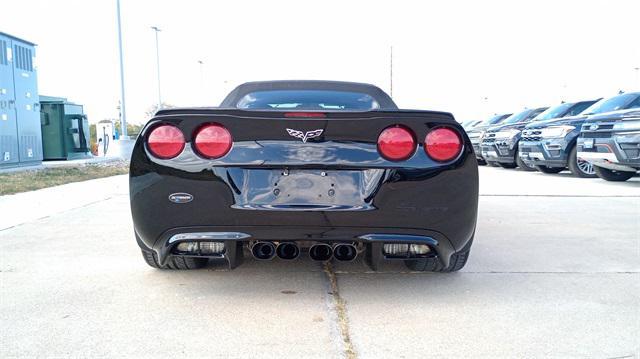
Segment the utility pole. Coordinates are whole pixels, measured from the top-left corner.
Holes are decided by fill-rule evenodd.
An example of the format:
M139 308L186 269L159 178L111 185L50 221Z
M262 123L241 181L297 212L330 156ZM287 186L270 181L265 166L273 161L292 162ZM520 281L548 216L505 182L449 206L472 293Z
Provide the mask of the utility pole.
M390 49L390 96L393 97L393 46L391 46Z
M158 110L162 109L161 89L160 74L160 70L159 49L159 44L158 33L162 30L155 26L152 26L151 29L155 31L156 51L157 72L158 94Z
M123 53L122 40L121 27L120 4L120 0L116 0L117 10L117 22L118 38L119 54L120 76L120 109L121 117L120 121L121 125L121 139L128 139L125 105L125 93L124 76Z

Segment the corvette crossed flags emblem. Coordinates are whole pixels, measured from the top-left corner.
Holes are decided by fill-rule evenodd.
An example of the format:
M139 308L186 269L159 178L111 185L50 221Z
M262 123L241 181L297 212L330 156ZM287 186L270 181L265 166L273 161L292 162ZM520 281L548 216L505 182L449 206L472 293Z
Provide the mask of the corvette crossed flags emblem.
M290 136L301 139L303 143L306 143L308 139L318 137L322 134L324 130L322 129L318 129L305 132L293 129L291 129L287 128L286 130Z

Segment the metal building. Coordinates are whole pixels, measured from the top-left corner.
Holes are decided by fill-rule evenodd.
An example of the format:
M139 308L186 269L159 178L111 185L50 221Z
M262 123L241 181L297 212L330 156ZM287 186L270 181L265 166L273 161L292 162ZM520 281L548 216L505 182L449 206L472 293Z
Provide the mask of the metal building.
M40 123L40 113L36 71L34 62L35 56L35 44L4 33L0 32L0 168L39 164L42 160L42 143Z

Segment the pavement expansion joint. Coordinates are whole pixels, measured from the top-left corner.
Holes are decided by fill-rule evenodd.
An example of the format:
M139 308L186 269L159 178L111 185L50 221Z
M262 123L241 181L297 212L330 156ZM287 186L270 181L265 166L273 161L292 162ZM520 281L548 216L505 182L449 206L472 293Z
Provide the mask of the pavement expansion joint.
M345 300L340 295L336 274L333 269L331 262L326 262L324 265L324 270L330 285L331 290L330 294L333 299L333 305L337 316L338 326L343 344L344 355L348 359L353 359L357 358L357 355L350 337L350 333L349 324Z

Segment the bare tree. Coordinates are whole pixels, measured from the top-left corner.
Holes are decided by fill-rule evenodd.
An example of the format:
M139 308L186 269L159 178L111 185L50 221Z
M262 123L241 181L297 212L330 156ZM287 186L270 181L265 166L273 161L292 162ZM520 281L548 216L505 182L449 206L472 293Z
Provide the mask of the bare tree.
M146 118L148 119L154 116L156 112L160 109L158 105L157 104L150 106L145 112ZM174 105L163 102L162 105L162 109L174 108L175 106Z

